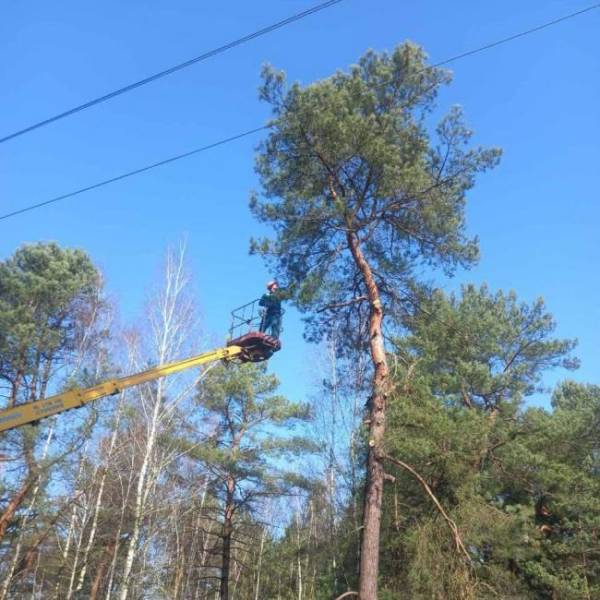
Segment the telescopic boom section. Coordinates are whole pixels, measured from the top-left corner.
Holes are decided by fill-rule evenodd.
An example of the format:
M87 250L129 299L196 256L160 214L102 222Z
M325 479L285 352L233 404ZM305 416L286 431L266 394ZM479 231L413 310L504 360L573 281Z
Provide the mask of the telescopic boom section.
M247 349L237 345L229 345L224 347L189 358L155 367L142 372L116 379L109 380L93 387L82 389L75 389L37 401L17 406L0 412L0 432L5 431L52 416L59 413L83 406L88 403L107 396L114 395L127 388L144 383L197 366L219 360L230 360L238 357L243 363L250 359L246 358Z
M204 364L219 360L228 361L234 359L244 362L261 362L267 360L277 351L281 349L280 341L259 331L251 331L241 336L230 340L225 347L214 350L186 359L154 367L145 371L120 378L109 380L89 388L78 388L37 401L20 405L0 412L0 433L30 423L35 423L40 420L75 408L79 408L88 403L107 396L114 395L127 388L152 381L162 377Z

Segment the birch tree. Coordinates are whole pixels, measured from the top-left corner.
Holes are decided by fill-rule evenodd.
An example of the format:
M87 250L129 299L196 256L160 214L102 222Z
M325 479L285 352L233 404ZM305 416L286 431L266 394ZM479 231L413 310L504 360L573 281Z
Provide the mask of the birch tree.
M119 600L126 600L132 588L132 576L135 559L140 557L143 522L150 511L159 478L176 455L174 449L159 444L159 436L172 426L178 406L189 398L194 385L193 379L170 376L142 386L132 392L132 404L135 408L139 430L134 439L136 456L135 473L131 474L135 481L132 497L132 519L120 576ZM181 358L193 348L190 338L196 326L195 309L190 288L190 278L185 266L185 248L181 247L177 250L169 250L166 257L162 283L160 288L149 301L148 310L147 344L140 338L138 347L131 347L132 362L139 371L147 364L161 364ZM143 585L144 573L136 573L137 588ZM152 532L146 531L145 536L152 536Z

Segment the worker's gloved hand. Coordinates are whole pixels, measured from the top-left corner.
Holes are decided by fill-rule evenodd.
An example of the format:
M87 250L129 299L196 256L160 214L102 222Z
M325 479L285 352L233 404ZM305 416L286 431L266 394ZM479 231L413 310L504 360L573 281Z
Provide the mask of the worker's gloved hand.
M288 300L292 298L298 286L297 282L293 282L289 285L284 287L279 288L278 295L281 300Z

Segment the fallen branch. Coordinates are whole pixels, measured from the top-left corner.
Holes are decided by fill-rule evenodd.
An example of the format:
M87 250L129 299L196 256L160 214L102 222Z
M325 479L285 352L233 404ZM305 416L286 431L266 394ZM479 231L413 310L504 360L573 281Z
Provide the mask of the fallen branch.
M448 524L453 536L457 551L461 552L466 558L469 563L471 563L471 558L462 541L457 525L448 515L426 481L414 468L400 460L394 458L387 454L383 454L383 458L406 470L413 475L422 486L430 497L438 510Z
M348 591L344 593L336 598L334 599L337 600L341 600L346 597L353 596L357 596L358 598L358 592L352 591Z

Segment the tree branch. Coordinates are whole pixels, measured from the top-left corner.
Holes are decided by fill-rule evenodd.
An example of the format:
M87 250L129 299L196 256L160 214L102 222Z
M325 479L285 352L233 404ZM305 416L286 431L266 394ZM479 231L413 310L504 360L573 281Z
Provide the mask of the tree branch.
M368 297L364 295L357 297L352 299L348 301L336 303L331 303L321 308L316 310L317 313L325 312L327 310L335 309L349 306L359 302L367 301Z
M471 562L471 558L465 547L456 524L448 515L426 481L414 468L407 464L384 453L383 458L404 469L413 475L422 486L430 497L438 510L448 524L453 536L457 551L461 552L466 558L469 564Z

